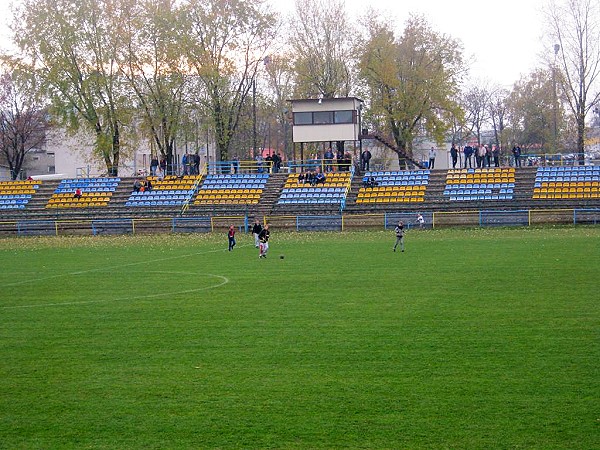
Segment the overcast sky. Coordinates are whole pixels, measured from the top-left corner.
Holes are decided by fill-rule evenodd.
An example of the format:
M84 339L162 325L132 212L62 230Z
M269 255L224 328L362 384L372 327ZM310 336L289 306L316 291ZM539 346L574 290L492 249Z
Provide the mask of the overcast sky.
M522 76L541 64L541 55L552 51L544 48L541 38L543 34L543 20L541 10L547 0L504 0L495 2L483 0L382 0L372 3L373 7L386 12L386 16L394 19L398 23L397 34L401 33L405 21L411 12L424 15L434 29L447 34L462 41L466 56L473 60L471 67L471 77L476 80L485 80L509 87ZM9 4L19 0L0 0L0 47L4 49L8 46L8 32L6 24L9 19ZM368 3L363 0L346 0L347 9L351 19L363 13ZM284 12L293 12L293 0L270 0L277 11Z

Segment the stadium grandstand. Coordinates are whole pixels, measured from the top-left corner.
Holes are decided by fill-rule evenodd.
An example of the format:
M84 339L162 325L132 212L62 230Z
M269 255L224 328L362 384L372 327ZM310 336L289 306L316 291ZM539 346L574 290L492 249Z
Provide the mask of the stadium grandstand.
M324 216L339 223L370 226L375 221L387 224L385 217L411 217L420 212L428 218L428 226L459 225L482 225L481 217L491 215L516 218L499 224L562 223L600 223L600 166L579 166L432 170L425 169L357 172L335 168L324 174L324 180L315 183L305 180L302 166L283 167L281 172L274 174L270 167L243 167L243 173L219 173L210 167L199 175L148 177L142 181L150 184L150 189L135 189L136 178L103 177L0 182L0 233L18 234L23 224L44 223L54 230L61 229L57 224L70 222L69 230L89 232L91 221L153 221L169 225L155 227L157 231L176 231L173 220L203 221L212 224L202 230L213 229L222 218L233 218L245 225L257 218L292 228L296 227L299 217L325 223ZM456 218L469 216L469 220L461 221ZM153 224L145 229L151 233Z

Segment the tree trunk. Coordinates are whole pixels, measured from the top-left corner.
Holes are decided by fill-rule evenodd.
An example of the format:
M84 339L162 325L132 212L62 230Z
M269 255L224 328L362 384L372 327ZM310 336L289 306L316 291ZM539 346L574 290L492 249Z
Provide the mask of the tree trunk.
M585 114L578 114L577 119L577 158L579 165L585 165L585 156L584 152L585 146Z

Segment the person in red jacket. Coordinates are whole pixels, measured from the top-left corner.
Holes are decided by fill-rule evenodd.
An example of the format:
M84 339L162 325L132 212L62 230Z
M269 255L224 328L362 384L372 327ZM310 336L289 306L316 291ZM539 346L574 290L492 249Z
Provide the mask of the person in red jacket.
M233 225L231 225L228 231L229 251L232 251L235 245L236 245L235 236L235 229Z

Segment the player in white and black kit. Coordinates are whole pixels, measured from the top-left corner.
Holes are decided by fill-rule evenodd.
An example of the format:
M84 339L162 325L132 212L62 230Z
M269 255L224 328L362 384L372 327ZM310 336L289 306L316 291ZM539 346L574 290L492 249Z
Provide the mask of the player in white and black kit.
M260 232L258 236L259 242L259 258L266 258L269 247L268 243L270 236L269 226L267 223Z
M393 250L395 252L398 245L399 244L400 244L400 248L403 253L404 251L404 243L403 239L404 235L404 225L402 221L400 221L394 230L396 237L396 241Z

